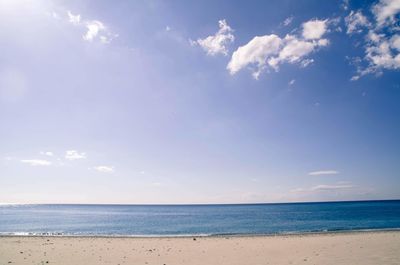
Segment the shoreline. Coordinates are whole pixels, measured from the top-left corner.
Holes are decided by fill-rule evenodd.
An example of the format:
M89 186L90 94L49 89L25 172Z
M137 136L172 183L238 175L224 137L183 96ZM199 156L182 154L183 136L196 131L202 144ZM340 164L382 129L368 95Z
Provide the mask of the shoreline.
M47 233L39 234L12 234L0 233L0 238L14 237L19 238L24 237L33 238L37 237L44 238L42 237L57 238L118 238L122 238L155 239L160 239L164 238L168 239L191 238L247 238L270 237L286 237L297 236L302 237L302 236L325 235L350 234L377 233L381 233L400 232L400 228L389 228L385 229L367 229L345 230L326 231L296 232L273 233L257 234L209 234L211 235L203 234L172 235L104 235L99 234L95 235L87 234L78 235L68 234L45 234Z

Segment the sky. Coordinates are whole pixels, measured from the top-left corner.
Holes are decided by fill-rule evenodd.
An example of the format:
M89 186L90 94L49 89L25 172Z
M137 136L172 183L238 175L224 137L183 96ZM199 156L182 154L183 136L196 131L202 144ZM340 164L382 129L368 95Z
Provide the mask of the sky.
M351 200L400 199L400 23L400 0L355 1L287 1L173 1L5 0L0 0L0 203L101 203L134 204L246 203Z

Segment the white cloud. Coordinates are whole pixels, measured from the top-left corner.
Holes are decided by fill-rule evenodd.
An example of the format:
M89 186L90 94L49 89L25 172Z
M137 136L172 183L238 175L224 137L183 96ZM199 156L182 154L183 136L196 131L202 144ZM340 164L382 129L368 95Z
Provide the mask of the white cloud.
M199 39L196 41L189 41L193 45L199 45L203 50L207 52L207 54L213 56L218 54L222 54L226 56L228 54L228 50L227 46L233 42L234 40L233 30L231 28L227 23L225 19L219 21L219 28L218 32L214 35L209 36L203 39Z
M372 45L366 48L366 59L373 65L372 69L376 68L395 69L400 69L400 56L398 52L398 47L395 46L399 43L396 41L399 37L399 35L395 35L390 39L383 38L375 44Z
M84 40L88 41L92 41L99 33L100 32L105 30L105 27L102 22L95 20L94 20L86 23L87 31L85 35L83 37Z
M400 51L400 35L394 35L390 40L390 45L393 49L397 49L395 50Z
M382 75L384 70L400 70L400 35L397 33L399 29L398 25L398 15L400 12L400 0L381 0L371 8L375 16L375 22L369 24L369 30L365 37L365 57L361 60L350 62L356 65L357 68L356 73L351 79L353 81L357 80L361 77L368 74Z
M385 35L384 34L380 34L373 30L370 30L367 35L366 37L366 41L372 44L377 44L382 41L385 37Z
M44 152L43 151L39 153L42 155L49 156L51 157L54 156L53 152L48 151Z
M294 36L290 35L287 35L284 40L286 44L285 45L281 50L278 57L278 61L284 61L295 62L305 55L311 52L314 48L315 43L314 42L310 42L298 39Z
M67 13L69 19L69 23L70 22L74 25L79 25L81 20L81 16L79 14L77 15L73 15L69 10Z
M330 175L339 174L339 172L335 170L322 170L320 171L316 171L310 172L307 174L313 176L326 175Z
M395 17L400 11L400 0L380 0L372 9L373 12L375 16L377 22L377 26L380 27L384 25L385 24L394 24L396 21Z
M283 25L286 26L290 25L292 22L294 18L295 17L291 16L287 18L283 21Z
M347 34L358 33L362 32L362 28L369 27L370 25L369 21L368 20L361 12L362 11L356 11L358 12L351 11L349 15L346 18L345 16L345 21L347 28Z
M287 84L290 86L291 86L295 83L295 79L293 79Z
M303 23L303 30L302 34L304 38L304 39L308 40L315 39L319 39L326 33L327 29L327 24L328 20L320 20L314 19L316 20L311 20L307 22Z
M84 159L86 158L86 153L83 152L79 153L78 151L74 150L68 150L65 155L65 159L69 160L73 160Z
M114 172L114 168L109 166L97 166L93 168L95 169L95 170L99 172L106 173L112 173Z
M329 42L327 39L322 39L310 41L299 39L292 35L287 35L284 40L285 44L279 53L278 57L272 58L269 62L270 66L277 70L278 64L286 62L290 63L294 63L301 62L303 58L312 52L318 47L328 46ZM302 63L303 67L307 66L309 61Z
M385 69L388 70L400 70L400 56L399 41L400 35L396 34L390 37L383 34L378 34L372 30L367 34L367 44L365 50L365 54L364 61L359 62L359 64L366 62L367 66L364 67L360 66L357 67L357 74L350 79L353 81L358 80L360 77L368 74L372 74L381 75Z
M27 160L21 160L22 163L24 163L28 164L32 166L50 166L52 163L51 162L46 160L33 159L29 159Z
M330 185L324 184L317 185L307 188L297 188L290 191L293 193L314 193L319 192L317 193L324 192L338 192L347 190L355 188L350 182L345 182L347 183L343 183L329 184Z
M227 68L232 75L240 70L250 64L256 64L258 67L257 74L265 67L266 61L269 57L278 53L281 47L282 39L274 34L270 34L272 35L258 36L254 37L250 42L245 45L240 47L232 54L232 58L228 64Z
M66 20L73 25L81 28L86 30L85 34L82 35L83 40L90 42L97 40L103 44L107 44L111 42L114 38L118 37L118 34L114 34L106 27L104 23L98 20L91 20L83 19L80 14L75 15L70 11L66 11L67 15Z
M254 37L250 42L240 47L233 53L230 61L227 66L227 68L232 75L244 68L248 66L254 66L252 76L257 79L262 71L268 67L278 71L279 69L279 65L283 63L299 63L301 67L305 67L312 63L313 59L306 58L310 53L314 52L317 48L329 45L329 40L321 38L327 30L326 25L328 20L313 20L303 24L304 28L302 35L306 37L304 38L289 34L282 38L274 34Z

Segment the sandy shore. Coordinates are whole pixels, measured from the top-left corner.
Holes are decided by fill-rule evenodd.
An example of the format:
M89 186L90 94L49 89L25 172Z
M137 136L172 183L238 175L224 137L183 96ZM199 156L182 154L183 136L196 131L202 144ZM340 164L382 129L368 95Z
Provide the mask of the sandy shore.
M141 264L174 265L178 264L231 265L239 264L243 265L262 264L278 265L283 264L318 264L353 265L358 264L367 265L400 264L400 232L361 232L354 233L318 234L283 236L235 237L169 238L118 238L96 237L0 237L0 264L84 264L88 265L111 264Z

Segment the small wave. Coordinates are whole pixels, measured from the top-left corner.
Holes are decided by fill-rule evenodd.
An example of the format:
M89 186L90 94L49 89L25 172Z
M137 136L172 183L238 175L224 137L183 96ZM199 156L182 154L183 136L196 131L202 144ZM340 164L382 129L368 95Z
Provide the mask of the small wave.
M61 232L0 232L0 236L60 236L67 235Z
M166 238L170 237L177 238L204 237L229 237L264 236L287 235L295 235L318 234L332 233L365 232L388 231L400 231L400 228L383 228L381 229L324 229L320 230L298 231L282 231L267 233L204 233L182 234L123 234L81 233L49 232L0 232L0 236L36 236L75 237L117 237L140 238Z
M52 236L63 237L61 236L70 237L122 237L143 238L147 238L158 237L156 238L165 237L183 237L181 238L190 237L204 237L215 236L212 234L203 233L195 234L107 234L95 233L74 233L52 232L0 232L0 236Z

